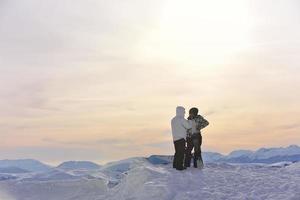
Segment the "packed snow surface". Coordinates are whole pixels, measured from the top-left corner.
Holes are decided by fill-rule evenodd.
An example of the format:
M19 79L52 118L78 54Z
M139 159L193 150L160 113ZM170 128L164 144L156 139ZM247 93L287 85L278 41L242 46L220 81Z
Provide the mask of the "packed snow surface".
M207 163L203 170L192 168L183 171L177 171L172 168L171 164L153 164L144 158L132 158L107 164L96 170L81 170L79 174L72 171L55 170L43 173L32 174L28 174L31 178L4 179L0 184L0 200L39 200L43 199L52 200L154 200L169 200L210 199L214 200L223 199L245 199L296 200L300 200L300 163L285 162L269 164L243 164Z

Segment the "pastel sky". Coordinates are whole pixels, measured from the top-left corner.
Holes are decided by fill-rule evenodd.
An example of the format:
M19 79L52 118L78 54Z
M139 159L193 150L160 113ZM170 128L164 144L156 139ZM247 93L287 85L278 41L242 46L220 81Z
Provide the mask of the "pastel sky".
M202 114L210 121L210 126L203 131L204 143L202 148L206 151L215 151L226 153L236 149L256 149L260 147L283 146L300 143L300 4L298 0L266 1L228 0L189 0L185 1L175 0L53 0L49 1L29 0L24 1L10 0L0 0L0 159L33 158L50 163L58 163L65 160L90 160L102 163L134 156L145 156L153 154L173 154L173 147L170 129L170 120L174 115L177 104L187 107L197 106Z

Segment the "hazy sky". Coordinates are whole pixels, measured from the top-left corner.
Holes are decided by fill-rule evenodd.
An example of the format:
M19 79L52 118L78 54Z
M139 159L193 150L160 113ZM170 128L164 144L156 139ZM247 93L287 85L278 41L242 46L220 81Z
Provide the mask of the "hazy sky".
M187 107L198 106L201 113L212 123L203 132L204 139L203 150L216 152L227 153L235 149L254 149L264 146L286 146L290 144L300 144L300 6L299 0L265 1L228 0L210 1L193 0L189 1L169 0L53 0L49 1L33 0L20 1L14 0L0 0L0 159L9 158L34 158L51 163L57 163L63 160L90 160L104 162L134 156L145 156L153 154L173 154L173 147L170 129L170 120L174 115L177 104Z

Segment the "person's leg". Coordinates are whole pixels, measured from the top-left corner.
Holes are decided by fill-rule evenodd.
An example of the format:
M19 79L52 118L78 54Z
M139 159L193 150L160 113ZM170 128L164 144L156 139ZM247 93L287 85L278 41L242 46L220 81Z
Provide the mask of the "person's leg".
M197 168L197 161L199 157L199 144L198 139L194 138L193 137L194 152L194 158L193 159L194 167Z
M192 138L188 137L186 141L187 141L187 145L185 153L185 159L184 166L186 167L190 167L190 166L192 155L191 153L193 148L193 143Z
M176 160L177 156L176 151L173 158L173 168L176 168L176 163L177 161L176 162L177 158Z
M175 141L174 142L174 146L175 152L173 160L173 168L177 168L178 153L176 152L178 152L177 143L179 142Z
M176 169L179 170L183 170L184 168L183 164L184 160L185 148L185 141L186 140L182 139L178 141L177 150L178 150L177 153L178 153L177 160L178 158L177 162L177 166Z
M198 135L199 134L193 136L194 154L194 167L199 167L197 163L198 163L201 158L200 140L200 134Z
M203 162L201 152L202 137L200 133L199 135L195 136L193 140L194 146L194 159L195 157L194 163L194 167L204 168L203 167Z
M201 149L202 141L202 136L200 133L199 142L199 158L201 161L203 165L202 153Z

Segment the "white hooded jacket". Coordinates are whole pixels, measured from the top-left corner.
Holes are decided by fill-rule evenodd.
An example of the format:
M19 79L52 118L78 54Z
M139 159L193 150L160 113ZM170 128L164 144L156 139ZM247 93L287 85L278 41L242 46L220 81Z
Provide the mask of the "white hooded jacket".
M173 137L173 141L176 141L181 139L185 139L187 135L187 131L192 128L189 122L184 118L185 114L185 108L178 106L176 109L176 115L171 121L172 133Z

